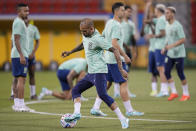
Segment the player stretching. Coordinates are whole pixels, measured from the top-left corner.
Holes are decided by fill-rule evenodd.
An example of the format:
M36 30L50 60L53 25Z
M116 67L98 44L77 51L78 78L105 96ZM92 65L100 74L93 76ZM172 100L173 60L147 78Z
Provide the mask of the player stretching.
M86 60L83 58L75 58L64 62L60 65L57 71L57 76L61 85L62 91L64 92L58 92L49 90L46 88L42 88L42 91L38 97L39 100L43 98L46 95L51 95L57 98L65 100L70 100L72 98L71 91L73 87L73 82L76 78L77 82L81 80L85 75L85 71L87 66ZM82 96L82 100L86 101L87 99L83 97Z
M166 11L166 18L168 22L167 26L166 27L166 40L167 44L163 50L162 48L162 51L163 55L166 51L167 53L167 55L165 69L165 74L167 78L169 85L171 88L171 92L172 92L169 98L167 99L170 101L178 97L178 93L177 93L174 81L172 78L171 73L171 71L174 65L176 65L176 68L177 72L182 84L183 94L183 95L180 100L181 101L185 101L190 99L190 95L189 94L187 81L184 74L184 59L186 56L184 44L185 42L185 36L182 25L175 19L176 9L173 7L168 7Z
M135 24L130 20L129 20L132 14L132 8L130 6L126 5L125 8L125 12L122 23L121 24L124 36L123 45L126 53L129 57L131 60L133 55L133 60L135 60L137 56L136 38L136 33ZM118 83L114 83L114 97L120 97L120 87ZM136 96L136 95L130 92L128 88L128 93L131 98L137 97ZM128 72L130 72L131 64L128 64Z
M130 60L123 50L123 34L121 26L121 22L123 18L124 14L124 6L122 3L118 2L112 6L112 11L114 15L114 18L108 21L103 32L103 35L108 43L109 43L114 47L118 49L122 57L123 56L125 60L126 61L123 60L122 64L124 69L126 70L126 65L125 62L128 63L130 63ZM124 106L126 110L126 115L129 116L140 116L144 114L143 112L139 112L134 110L132 107L129 95L128 94L128 84L127 80L124 79L121 74L118 67L117 62L113 53L106 51L105 56L108 68L108 72L107 76L108 84L107 88L109 89L111 86L113 81L120 84L120 94L123 101ZM97 97L93 107L91 110L91 114L94 115L101 115L100 112L100 107L102 100L98 97Z
M28 33L27 28L24 22L24 19L28 17L29 13L29 10L28 5L24 4L18 4L17 7L18 16L15 18L12 27L12 34L13 46L11 51L12 67L12 73L15 78L13 87L14 93L14 105L12 106L12 110L21 112L26 111L33 111L25 105L24 100L24 89L27 71L28 61L29 46L28 37Z
M155 34L149 35L150 38L156 38L155 43L155 54L156 66L160 76L161 85L161 89L159 94L156 96L159 97L167 96L169 95L168 90L167 80L165 74L164 75L165 69L164 70L165 59L165 55L161 54L161 50L165 47L165 31L166 21L164 13L165 13L165 6L161 4L157 4L155 10L155 16L157 17L156 21L155 19L153 20L155 23Z
M149 38L149 36L155 33L155 25L153 23L145 24L145 21L143 24L141 35L142 36L146 35L145 36L145 37L148 41L149 43L149 47L148 64L148 70L152 75L152 84L151 82L152 89L152 93L151 91L150 96L156 96L157 94L157 77L159 74L156 67L155 53L155 49L156 39L154 38ZM146 7L144 17L144 21L147 19L153 19L153 14L150 10L151 2L148 2L146 5Z
M111 44L106 42L105 40L94 27L93 21L87 18L81 21L80 25L80 29L83 36L83 45L88 66L88 74L80 81L77 84L73 89L72 91L72 95L74 102L74 113L69 117L64 120L66 121L79 120L81 116L80 111L81 106L81 102L80 97L83 92L95 85L97 92L99 96L116 114L121 122L122 128L125 129L129 127L129 119L125 118L124 116L115 102L107 93L107 84L106 75L108 71L106 61L105 63L104 56L104 50L107 50L113 52L119 67L119 70L122 75L124 79L127 79L127 73L122 67L122 63L120 59L120 55L117 49L113 48ZM62 55L66 55L64 52Z

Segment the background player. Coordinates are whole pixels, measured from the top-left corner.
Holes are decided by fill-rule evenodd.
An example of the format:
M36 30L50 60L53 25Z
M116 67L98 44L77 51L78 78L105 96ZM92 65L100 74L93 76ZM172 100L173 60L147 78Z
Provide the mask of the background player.
M164 73L165 71L164 67L165 61L165 55L161 54L161 50L165 47L165 31L166 21L164 13L165 13L165 6L161 4L157 4L155 8L155 15L157 18L153 20L155 23L155 34L149 35L150 38L154 38L156 39L155 48L155 54L156 66L160 76L161 86L161 88L159 94L156 96L159 97L168 96L169 94L168 89L167 80Z
M134 22L131 21L130 18L132 14L133 9L130 6L126 5L125 7L125 11L123 19L121 23L122 29L124 36L123 44L124 48L125 51L128 57L134 61L136 59L137 55L136 38L136 31ZM118 83L114 83L114 97L120 97L120 87ZM137 96L136 95L130 92L128 87L128 92L129 96L133 98ZM127 68L127 71L130 72L131 64L132 63L129 63Z
M112 45L114 47L118 49L121 55L124 59L121 60L126 61L121 64L123 64L123 69L127 70L126 69L126 66L125 62L127 63L130 63L130 59L123 50L123 34L121 24L124 14L124 7L123 3L117 2L118 3L114 3L112 7L112 11L114 15L113 19L110 20L106 23L105 28L102 35L105 37L106 41ZM129 95L128 94L128 84L127 80L124 79L121 74L118 67L117 62L113 53L106 51L105 56L108 67L108 72L107 76L108 84L107 88L109 89L111 86L113 81L120 84L120 94L123 101L124 106L126 110L126 115L129 116L140 116L144 114L143 112L139 112L134 110L132 107ZM95 115L99 115L100 110L100 106L102 101L98 96L92 109L91 110L91 114Z
M28 5L22 3L17 5L17 9L18 15L14 20L12 27L12 33L13 47L11 51L12 67L12 73L15 78L14 85L13 84L14 96L14 105L12 106L12 110L21 112L26 111L33 111L25 105L24 100L24 89L27 71L28 62L29 46L28 37L28 33L27 28L24 22L24 19L28 17L29 13L29 10Z
M152 23L150 23L146 24L145 21L147 19L153 19L154 16L153 15L152 11L150 10L151 4L152 6L151 1L146 4L146 5L144 17L144 20L142 29L141 36L144 36L145 34L145 38L148 40L149 44L149 52L148 56L149 54L148 61L148 70L152 75L152 79L151 77L152 84L151 82L152 92L151 91L150 96L156 96L157 94L157 77L159 74L156 67L155 52L155 48L156 40L157 39L148 37L153 34L155 34L155 25Z
M64 62L60 65L57 71L57 76L61 85L62 91L64 92L58 92L49 90L46 88L42 88L42 92L40 94L38 98L39 100L43 98L46 95L51 95L57 98L65 100L70 100L72 98L71 91L73 87L74 80L76 79L76 83L82 79L85 75L87 73L85 73L87 65L86 60L83 58L75 58ZM82 97L82 100L87 100L86 98Z
M40 36L40 34L37 28L37 27L32 24L29 24L29 19L27 18L25 18L24 21L27 27L28 33L29 49L28 65L29 81L30 95L30 99L37 99L36 91L35 80L35 65L36 63L35 58L35 54L39 46ZM13 99L13 91L12 91L10 99ZM35 47L34 44L34 40L35 42Z
M182 85L183 92L183 96L181 97L180 101L185 101L190 99L189 91L188 90L188 86L186 78L184 74L184 59L186 56L185 48L184 46L185 40L185 36L182 25L175 19L176 9L173 7L168 7L166 11L166 18L168 22L168 23L166 27L166 39L167 45L162 50L163 55L167 50L167 55L165 69L165 74L167 78L169 85L171 88L171 92L172 92L169 98L167 99L170 101L178 97L178 93L177 93L174 81L172 78L171 73L171 71L174 65L176 65L176 69L179 77L181 81Z

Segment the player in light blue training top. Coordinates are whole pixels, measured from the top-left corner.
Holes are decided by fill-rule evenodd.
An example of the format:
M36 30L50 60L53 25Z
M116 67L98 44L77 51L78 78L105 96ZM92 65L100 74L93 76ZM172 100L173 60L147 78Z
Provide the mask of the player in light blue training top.
M184 32L183 27L180 23L180 22L175 19L176 9L173 7L168 7L166 11L166 18L168 22L166 26L166 43L167 45L162 50L162 54L166 53L167 55L165 69L165 74L167 78L169 85L171 88L171 94L169 98L167 99L170 101L178 97L178 93L177 93L174 81L171 75L171 71L175 64L177 72L182 84L183 94L180 100L181 101L186 101L190 99L190 95L189 93L188 86L186 78L184 74L184 59L186 56L185 48L184 46L185 40L185 36Z

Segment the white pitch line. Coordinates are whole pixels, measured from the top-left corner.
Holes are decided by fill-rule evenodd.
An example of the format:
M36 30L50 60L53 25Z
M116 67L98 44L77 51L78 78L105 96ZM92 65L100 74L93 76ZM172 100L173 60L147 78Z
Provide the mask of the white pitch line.
M189 123L193 121L185 121L171 120L163 120L149 119L135 119L131 118L130 120L143 121L158 122L164 122L179 123ZM112 120L116 120L119 118L107 117L101 117L87 116L82 116L83 118L98 119L105 119ZM54 113L44 112L43 112L34 111L29 113L32 113L46 115L51 115L56 116L54 115L58 116L62 116L63 114ZM25 104L30 104L43 103L48 102L59 101L57 100L41 100L39 101L35 101L25 102Z
M159 122L164 122L179 123L189 123L193 121L184 121L170 120L163 120L149 119L129 119L131 120L144 121ZM82 116L83 118L98 119L103 119L114 120L118 120L118 118L108 117L100 117L86 116ZM44 112L32 111L34 112L30 112L32 113L46 115L53 115L54 117L54 115L58 116L62 116L63 114L54 113Z

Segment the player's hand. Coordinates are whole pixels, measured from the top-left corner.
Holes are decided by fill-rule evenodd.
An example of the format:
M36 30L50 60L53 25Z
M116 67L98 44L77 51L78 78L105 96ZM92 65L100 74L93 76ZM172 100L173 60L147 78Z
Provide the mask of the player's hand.
M128 80L128 73L123 69L119 72L121 72L121 74L125 80Z
M149 39L154 38L155 38L155 35L153 34L149 34L148 37Z
M26 65L26 60L24 56L20 56L20 62L21 64Z
M164 48L161 50L161 54L164 55L166 51L166 48Z
M131 60L127 55L124 57L125 61L126 64L130 64L131 62Z
M70 52L69 51L65 51L64 52L63 51L61 55L63 58L69 56L70 54Z
M33 59L34 57L34 53L32 53L29 55L29 59Z

